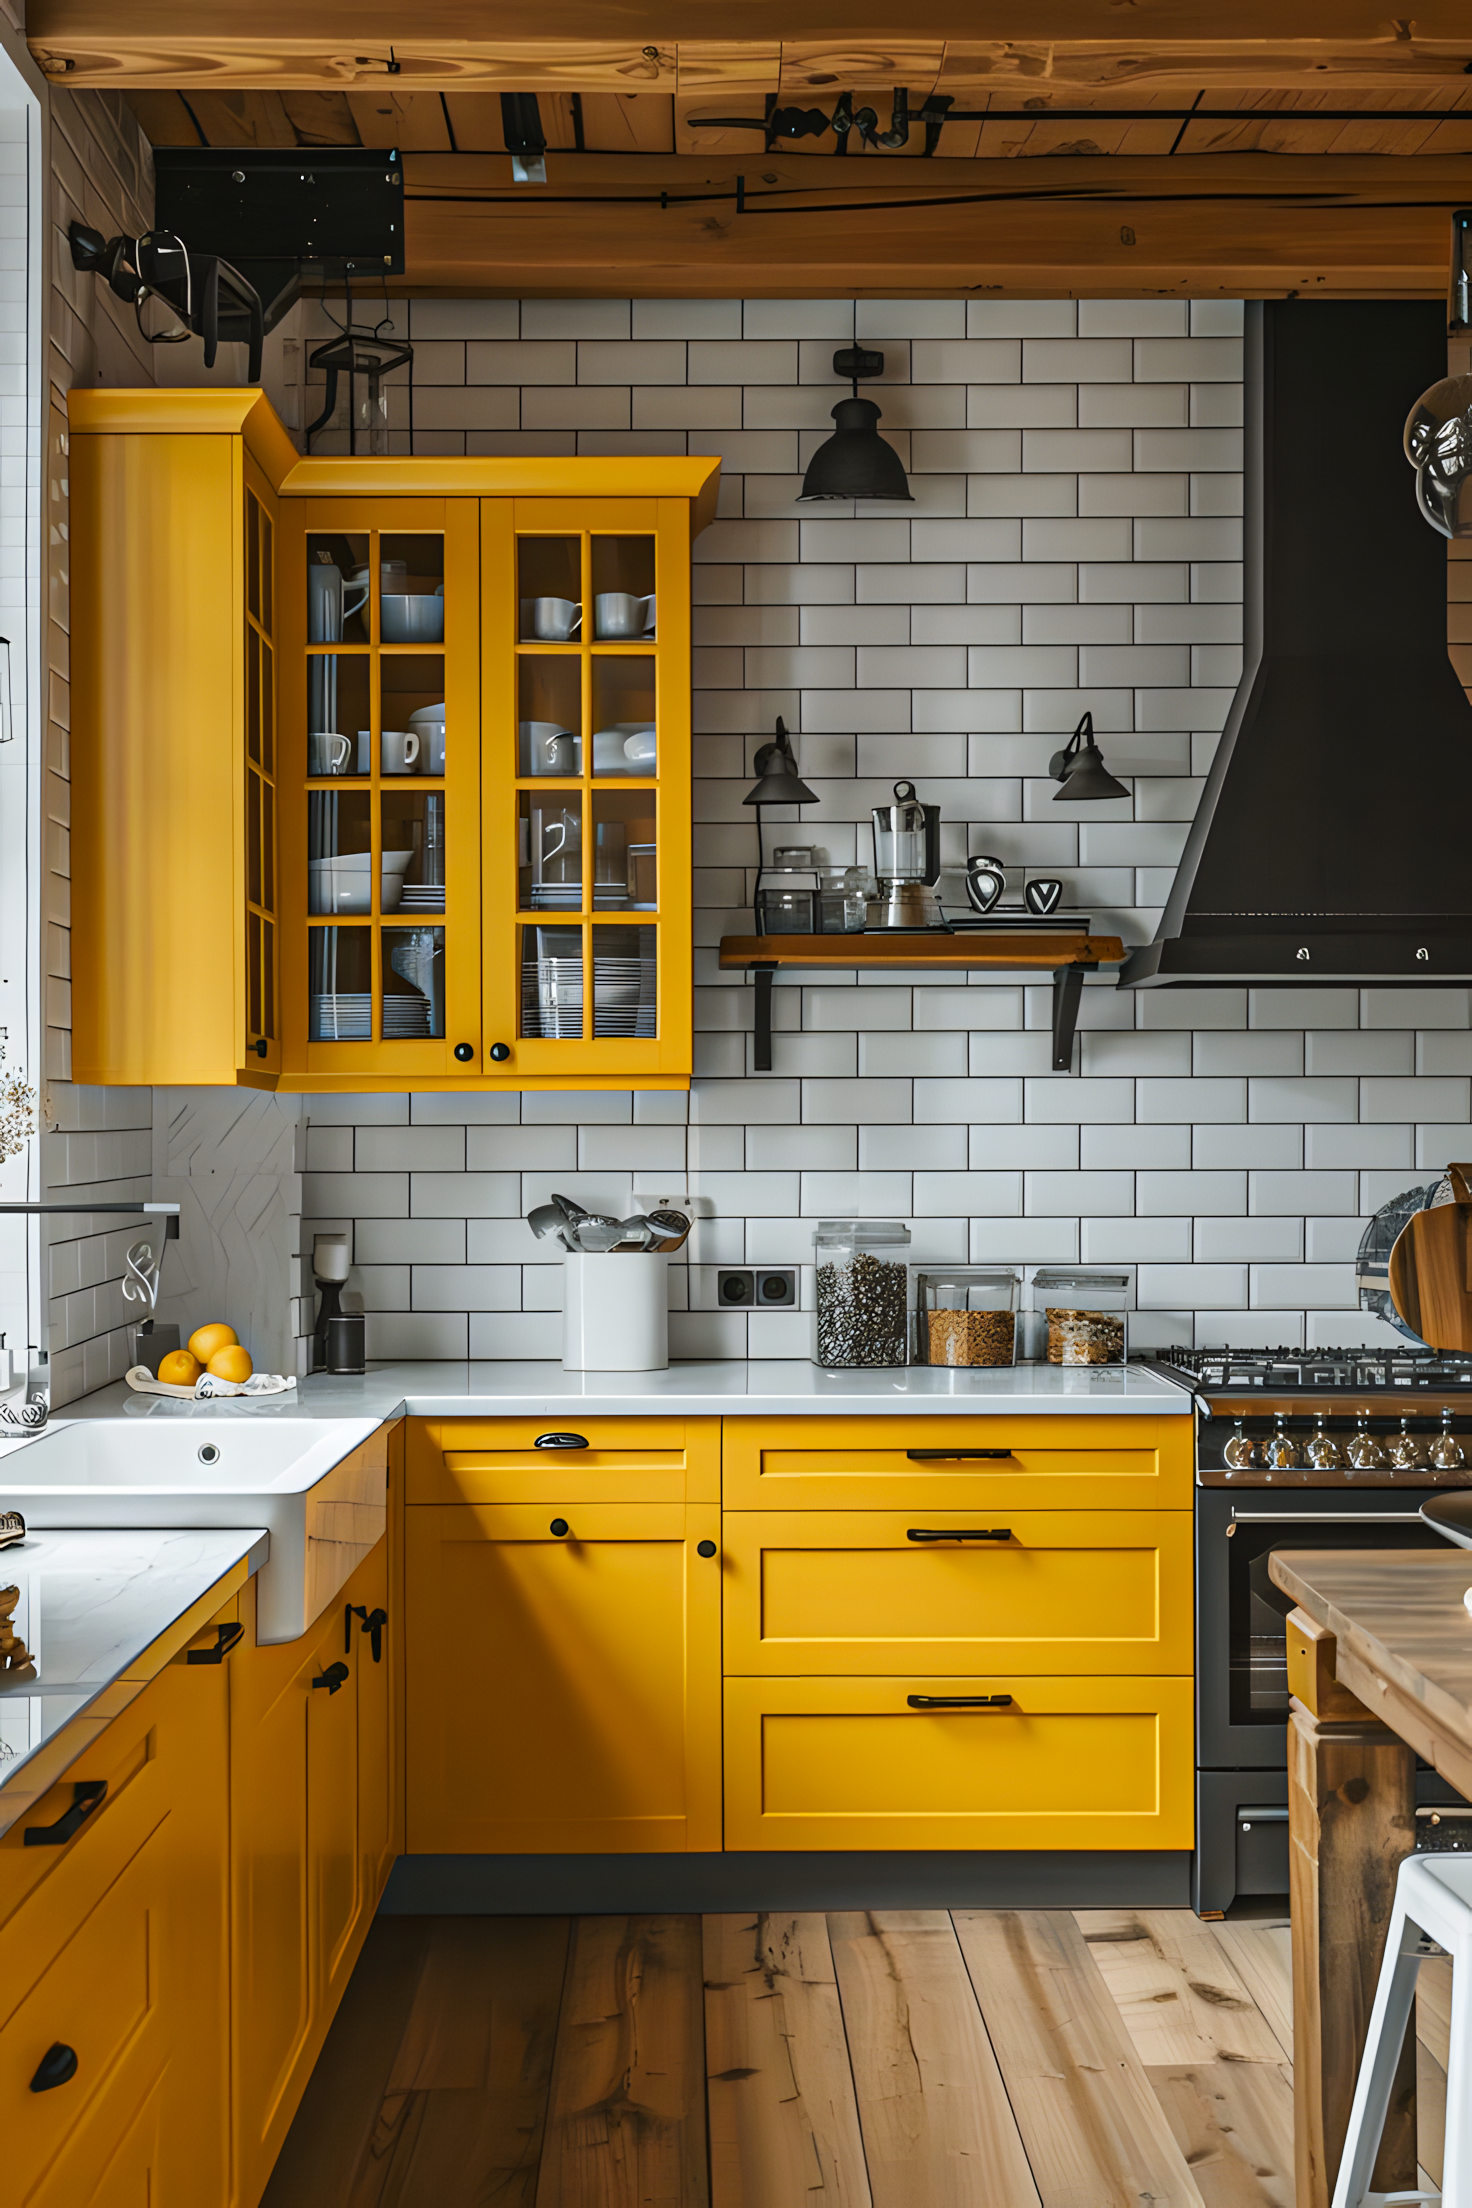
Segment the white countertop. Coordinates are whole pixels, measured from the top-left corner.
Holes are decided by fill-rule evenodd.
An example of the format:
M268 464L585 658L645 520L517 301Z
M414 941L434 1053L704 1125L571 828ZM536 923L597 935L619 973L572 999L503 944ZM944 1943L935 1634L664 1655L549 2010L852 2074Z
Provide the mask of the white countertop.
M36 1679L8 1685L0 1672L0 1827L4 1827L4 1793L40 1748L116 1681L129 1677L146 1651L243 1559L254 1572L265 1559L269 1539L263 1530L97 1530L30 1531L22 1544L0 1551L0 1586L18 1585L22 1593L10 1622L35 1661Z
M132 1393L120 1382L65 1407L54 1420L101 1417L208 1419L291 1417L525 1417L662 1415L699 1416L1078 1414L1191 1414L1190 1392L1140 1367L953 1369L923 1367L832 1373L796 1360L732 1361L675 1363L662 1373L570 1373L554 1362L405 1363L374 1366L362 1377L314 1375L281 1396L190 1401Z

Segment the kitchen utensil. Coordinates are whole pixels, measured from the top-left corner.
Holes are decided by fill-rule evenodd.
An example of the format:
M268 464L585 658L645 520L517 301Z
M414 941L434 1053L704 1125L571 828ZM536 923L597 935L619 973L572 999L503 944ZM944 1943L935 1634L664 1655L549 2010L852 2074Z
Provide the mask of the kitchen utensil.
M361 851L308 861L310 913L367 914L371 911L372 854ZM401 851L385 851L381 854L380 907L385 913L397 909L403 885L403 877L415 855L413 849Z
M1472 1259L1469 1255L1469 1232L1472 1228L1472 1166L1448 1165L1453 1201L1413 1213L1392 1248L1389 1261L1389 1289L1396 1311L1418 1337L1435 1349L1464 1354L1472 1351Z
M385 592L380 599L380 629L382 641L389 643L441 643L444 639L444 593L441 584L433 594L402 594Z
M608 592L595 595L595 636L602 640L634 640L654 633L656 605L655 594L642 597L626 593Z
M350 771L349 763L354 749L352 739L346 734L331 732L311 732L308 739L308 771L312 776L343 775Z
M536 1206L528 1213L526 1222L539 1240L555 1235L567 1251L576 1247L569 1237L569 1224L561 1208L555 1202Z
M596 1217L589 1217L580 1222L577 1229L578 1249L587 1254L608 1254L624 1239L624 1222Z
M522 601L522 628L538 640L565 643L579 633L583 608L577 602L553 596L545 596Z
M592 1215L574 1200L552 1191L549 1201L560 1209L569 1227L575 1227L579 1221Z
M965 880L967 898L974 910L986 914L999 902L1005 887L1005 877L1002 861L986 855L977 855L968 859Z
M417 731L394 731L384 730L381 734L381 772L386 775L403 775L415 772L421 749L421 739Z
M682 1249L690 1237L690 1223L683 1212L662 1205L659 1209L649 1213L649 1224L658 1230L662 1240L655 1243L654 1248L666 1252Z
M621 1239L616 1247L631 1250L646 1250L653 1247L658 1238L658 1231L646 1215L635 1215L621 1222Z
M881 928L910 929L938 927L945 925L934 887L940 877L939 808L917 800L914 783L904 780L893 785L895 803L872 808L876 874L879 878L879 895L869 923Z

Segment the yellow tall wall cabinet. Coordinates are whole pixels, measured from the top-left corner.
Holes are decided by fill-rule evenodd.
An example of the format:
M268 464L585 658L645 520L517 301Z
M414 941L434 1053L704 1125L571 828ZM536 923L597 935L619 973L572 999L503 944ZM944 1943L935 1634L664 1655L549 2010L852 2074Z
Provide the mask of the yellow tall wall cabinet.
M688 1087L691 1068L690 545L714 512L719 462L680 456L530 460L300 457L260 391L78 390L69 395L73 663L73 1078L100 1084L237 1084L297 1091Z

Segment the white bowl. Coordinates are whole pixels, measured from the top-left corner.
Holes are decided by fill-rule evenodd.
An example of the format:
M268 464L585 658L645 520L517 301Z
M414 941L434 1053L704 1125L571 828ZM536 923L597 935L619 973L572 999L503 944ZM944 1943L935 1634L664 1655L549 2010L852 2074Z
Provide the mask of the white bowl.
M438 643L444 640L444 600L442 595L383 593L380 603L381 640L391 643Z
M312 913L359 915L371 913L371 854L346 854L309 862L309 908ZM412 850L381 853L380 908L385 912L397 910L402 893L403 878L416 853Z

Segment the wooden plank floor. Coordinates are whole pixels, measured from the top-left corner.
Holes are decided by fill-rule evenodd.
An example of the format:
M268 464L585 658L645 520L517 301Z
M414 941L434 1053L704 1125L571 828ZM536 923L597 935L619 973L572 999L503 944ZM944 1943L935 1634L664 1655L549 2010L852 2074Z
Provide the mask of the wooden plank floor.
M728 1916L381 1918L375 1923L270 2185L262 2208L1140 2208L1292 2208L1290 1940L1286 1923L1201 1924L1189 1911L962 1911ZM1424 1965L1418 2009L1421 2163L1440 2184L1450 1965Z

